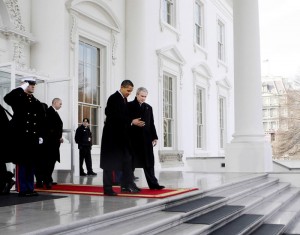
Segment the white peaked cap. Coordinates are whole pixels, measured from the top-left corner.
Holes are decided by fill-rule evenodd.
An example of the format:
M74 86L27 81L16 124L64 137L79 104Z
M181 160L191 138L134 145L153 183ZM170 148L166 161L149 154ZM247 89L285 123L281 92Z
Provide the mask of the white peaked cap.
M28 81L36 82L36 78L32 76L27 76L29 77L24 77L20 80L23 82Z

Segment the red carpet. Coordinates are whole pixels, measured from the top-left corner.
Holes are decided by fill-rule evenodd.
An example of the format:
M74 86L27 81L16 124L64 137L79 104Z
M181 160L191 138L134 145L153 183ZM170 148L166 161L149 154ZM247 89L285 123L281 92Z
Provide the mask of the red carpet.
M103 196L103 187L101 186L84 185L68 184L59 184L57 185L53 185L51 190L42 189L40 188L36 188L35 191L42 192L54 193L71 194L87 195L98 196ZM140 193L136 194L120 193L120 188L119 186L115 186L114 185L113 190L118 193L118 196L126 197L149 198L164 198L192 191L197 190L197 188L179 189L169 189L155 190L151 190L147 188L142 188L142 190Z

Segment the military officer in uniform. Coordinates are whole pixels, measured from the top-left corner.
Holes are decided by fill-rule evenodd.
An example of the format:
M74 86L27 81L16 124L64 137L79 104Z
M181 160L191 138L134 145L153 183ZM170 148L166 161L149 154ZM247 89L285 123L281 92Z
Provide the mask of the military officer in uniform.
M13 90L4 97L5 102L12 107L13 115L11 122L10 122L12 147L13 161L16 165L16 188L19 193L19 196L25 197L30 196L35 196L39 195L34 190L34 167L39 151L39 144L43 143L42 123L44 122L45 114L44 109L40 101L33 96L34 90L35 90L36 80L34 77L25 77L20 81L22 81L21 85Z

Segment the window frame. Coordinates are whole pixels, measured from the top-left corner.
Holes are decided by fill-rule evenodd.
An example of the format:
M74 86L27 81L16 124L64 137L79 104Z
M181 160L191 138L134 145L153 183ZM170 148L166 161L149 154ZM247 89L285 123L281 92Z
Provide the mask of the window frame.
M77 102L77 107L78 111L77 116L77 122L79 127L82 123L83 118L89 118L90 122L90 128L93 136L92 140L94 145L100 145L100 128L99 124L101 103L101 85L100 87L101 81L101 47L96 45L88 40L80 38L78 44L78 67L77 90L78 95ZM91 91L92 102L88 102L84 99L87 95L86 96L87 91L87 87L85 85L85 79L84 82L80 82L81 76L80 70L81 62L83 67L83 77L85 76L85 72L88 67L92 71L92 76L96 73L94 83L96 80L96 87L93 83L93 79L91 76L91 82L90 86ZM88 47L96 49L96 56L90 58L92 63L88 64L86 60L85 55L81 55L81 46L84 46L85 51ZM81 101L81 97L79 93L80 85L83 84L84 89L83 94L83 98ZM96 88L96 103L93 103L94 96L93 94L95 86ZM93 59L96 60L96 64L93 64ZM87 115L84 113L88 113Z
M177 41L179 41L181 36L179 26L179 16L178 7L176 6L180 5L178 3L179 0L161 0L160 3L160 28L162 32L166 30L174 34L175 34ZM172 3L172 8L171 6L172 12L170 13L169 22L168 21L166 6L166 3L169 3L167 2Z
M218 52L217 57L219 61L226 62L225 55L225 25L224 21L222 21L219 17L217 20L217 54Z
M205 106L206 108L205 101L205 90L203 87L197 86L196 87L196 150L203 150L207 147L205 146L206 142L205 139L206 137L206 113ZM200 99L201 110L199 110L199 102L198 104L199 99L198 92L201 91L201 101ZM201 132L199 137L199 135L199 128L201 128ZM199 124L199 119L201 119L200 123ZM200 114L201 117L199 117L199 112ZM199 144L199 140L200 138L200 142Z
M202 48L206 47L205 46L204 30L204 4L202 1L196 0L195 0L194 9L194 41L196 45ZM199 17L197 14L197 9L199 9L200 15ZM196 39L200 38L199 39L199 40ZM200 30L197 30L198 29Z
M176 0L162 0L162 17L164 22L172 27L176 28Z
M163 77L163 148L166 149L174 149L175 145L175 137L176 133L175 126L175 117L176 113L175 106L176 80L175 76L172 75L164 72ZM167 89L166 88L166 83L165 79L167 79L172 82L172 86L170 91L170 84L168 84L168 88L169 88L167 92L170 93L171 91L171 96L165 93ZM170 132L166 132L165 125L166 120L168 124L169 124L167 129L172 131ZM166 106L170 106L167 108L170 109L170 108L172 109L168 111L168 117L166 117ZM169 98L167 105L166 103L165 98Z
M218 110L219 134L219 145L220 149L224 150L225 149L226 141L226 122L227 124L226 115L226 97L220 95L218 98Z

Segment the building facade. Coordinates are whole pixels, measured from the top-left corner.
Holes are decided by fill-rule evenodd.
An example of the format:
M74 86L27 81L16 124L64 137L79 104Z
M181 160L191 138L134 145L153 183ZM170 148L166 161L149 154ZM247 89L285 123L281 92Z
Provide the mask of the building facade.
M243 28L243 22L248 24L248 31L256 39L258 27L257 21L251 21L250 25L242 19L247 11L247 17L255 17L258 13L257 2L248 0L237 1L225 0L158 0L154 1L140 0L55 0L51 1L41 0L22 1L14 0L0 0L0 98L20 83L20 77L27 75L34 75L40 80L36 90L36 96L49 105L54 97L60 97L63 101L63 108L59 111L64 123L66 141L61 150L66 156L61 166L75 170L73 174L78 175L78 151L73 139L74 131L84 116L90 118L94 138L93 154L99 154L103 124L105 119L104 110L108 96L119 89L122 80L131 79L136 87L143 86L149 90L148 103L153 106L155 121L159 136L159 142L155 150L156 168L173 167L183 167L188 158L204 158L225 157L226 147L230 156L240 157L239 148L244 148L245 141L234 141L244 134L242 122L246 122L249 141L253 142L252 134L260 149L265 147L261 139L262 125L257 125L258 119L250 119L246 112L241 116L236 116L234 110L238 98L238 111L242 109L244 100L238 97L253 95L251 89L256 91L252 106L256 111L261 96L256 95L258 89L251 85L250 91L243 90L242 82L247 81L239 76L234 81L234 74L245 73L246 71L234 71L234 47L238 41L237 48L244 43L250 44L245 38L240 36L245 35L243 31L233 32L234 26ZM243 64L249 67L255 67L255 72L259 72L256 55L252 53ZM234 8L237 14L235 18L238 23L234 23L233 16ZM255 85L261 78L255 73ZM251 39L251 44L258 41ZM237 53L243 54L241 48ZM252 109L248 108L251 117ZM238 90L233 90L237 84ZM133 93L130 98L135 98Z
M286 103L287 91L290 85L288 84L287 80L282 77L274 76L262 76L262 85L263 107L263 125L267 140L271 142L275 141L276 131L282 126L280 117L284 116L287 112L287 107Z

